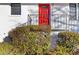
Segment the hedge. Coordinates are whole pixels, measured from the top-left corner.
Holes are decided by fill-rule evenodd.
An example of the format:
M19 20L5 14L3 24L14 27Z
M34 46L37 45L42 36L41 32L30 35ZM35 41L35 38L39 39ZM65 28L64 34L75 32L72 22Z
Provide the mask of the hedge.
M74 54L75 50L76 52L79 46L79 34L74 32L60 32L58 35L57 47L56 50L58 53L59 54ZM78 47L77 48L77 46L78 46Z
M35 55L39 54L43 54L49 49L50 43L50 31L49 32L47 31L41 31L43 30L39 31L34 31L37 30L39 26L34 27L36 26L35 25L33 26L32 24L31 26L27 26L17 27L9 32L9 36L11 39L10 45L11 43L14 47L19 48L20 52L23 54L28 54L33 55L31 54ZM50 30L50 28L48 29Z

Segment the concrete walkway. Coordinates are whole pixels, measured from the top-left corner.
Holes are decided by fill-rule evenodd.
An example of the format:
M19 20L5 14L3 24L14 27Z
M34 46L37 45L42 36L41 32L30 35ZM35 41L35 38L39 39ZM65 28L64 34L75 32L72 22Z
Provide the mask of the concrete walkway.
M49 47L54 48L56 47L56 42L58 38L57 36L59 32L57 30L56 32L52 32L51 34L51 38L50 43L51 41L51 46Z

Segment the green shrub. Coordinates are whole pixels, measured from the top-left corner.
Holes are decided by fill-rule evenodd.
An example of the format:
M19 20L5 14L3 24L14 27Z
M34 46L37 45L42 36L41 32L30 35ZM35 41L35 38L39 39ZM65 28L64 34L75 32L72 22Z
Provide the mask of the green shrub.
M68 55L69 53L68 54L69 49L66 48L58 45L57 46L55 49L50 49L44 54L49 55Z
M56 51L54 49L50 49L48 50L43 54L46 55L56 55Z
M35 32L31 31L27 30L29 31L26 30L30 27L30 29L32 29L31 26L27 27L28 26L24 26L22 27L18 27L9 32L9 36L12 38L10 43L16 48L18 48L21 53L24 54L42 54L47 51L50 45L50 32L46 32L36 31L37 32L33 31ZM34 27L33 29L35 29Z
M39 27L41 31L48 32L52 31L51 30L51 29L50 25L40 25Z
M57 46L56 51L60 53L58 54L73 54L75 49L78 49L75 47L79 45L79 34L74 32L60 32L58 35Z
M20 52L19 48L17 48L10 44L5 42L1 43L0 44L0 55L14 55L18 54L22 54L24 53Z
M28 25L31 31L39 31L40 29L38 25L29 25L31 26Z
M31 31L38 31L49 32L51 31L51 29L50 25L29 25L31 26L28 25Z
M7 43L0 43L0 55L5 55L10 54L10 50L14 47L13 46Z
M79 34L74 32L60 32L58 35L57 45L55 49L51 49L49 50L44 54L51 55L68 55L77 54L75 55L79 54Z
M76 52L75 50L73 54L75 55L79 55L79 49L76 50Z

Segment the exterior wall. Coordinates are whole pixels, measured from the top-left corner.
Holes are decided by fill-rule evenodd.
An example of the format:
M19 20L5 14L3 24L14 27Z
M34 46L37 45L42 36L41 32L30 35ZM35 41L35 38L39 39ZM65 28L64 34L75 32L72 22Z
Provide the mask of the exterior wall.
M11 7L10 4L4 5L4 4L0 4L0 41L3 41L3 38L5 38L6 36L8 36L8 33L12 29L21 24L26 23L27 25L28 17L27 16L28 16L28 14L31 14L32 16L31 17L33 18L33 20L36 20L35 16L32 15L32 14L37 14L38 13L38 5L26 5L26 4L25 5L21 5L21 15L11 15ZM32 21L32 24L37 24L38 21L35 23L34 21ZM35 19L34 19L35 18Z
M4 34L11 28L8 27L10 27L9 23L8 23L10 19L9 20L10 12L10 6L8 5L0 5L0 41L2 41L3 37L4 37L8 34ZM11 25L12 25L12 24L11 23Z
M66 26L67 20L69 20L69 4L65 3L64 4L62 3L56 3L58 4L54 3L56 4L51 4L51 28L54 29L67 29L67 24ZM64 22L64 23L63 24L63 22Z
M70 17L70 13L69 10L70 12L69 4L65 3L56 3L58 4L54 3L56 4L51 4L51 28L54 29L61 30L65 30L77 32L79 31L78 28L79 30L79 25L78 27L79 23L78 16L78 12L76 12L76 16L77 20L74 19L73 21ZM78 4L76 7L76 11L78 11ZM72 18L73 18L73 17L72 16Z
M32 24L37 25L38 25L38 4L21 4L21 15L11 15L11 8L10 4L5 4L7 5L3 4L0 4L0 41L4 40L2 39L6 37L4 36L8 36L8 32L12 29L19 25L19 24L23 24L24 23L29 24L27 23L28 21L28 13L30 15L33 21L32 20ZM50 7L51 12L49 13L51 13L50 18L50 20L49 20L51 24L50 24L52 29L57 29L60 31L56 32L58 31L54 32L57 33L61 31L59 30L65 30L66 28L66 30L78 32L79 31L79 27L78 24L79 26L79 21L78 20L70 20L69 17L70 16L69 11L70 11L69 8L69 4L67 3L54 3L56 4L51 4L51 9ZM78 14L77 12L77 19L78 19L79 12ZM78 5L77 7L77 11L78 11Z
M29 22L28 21L28 13L32 19L32 23L30 24L38 25L38 5L36 4L26 4L21 6L22 10L21 12L22 14L21 18L22 22ZM24 20L25 21L23 21L23 20Z

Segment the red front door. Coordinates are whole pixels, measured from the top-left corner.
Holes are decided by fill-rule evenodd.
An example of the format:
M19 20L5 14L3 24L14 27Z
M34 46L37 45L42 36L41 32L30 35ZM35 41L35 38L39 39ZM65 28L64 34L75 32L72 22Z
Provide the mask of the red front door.
M49 20L50 10L50 4L39 4L39 25L48 25L49 24Z

